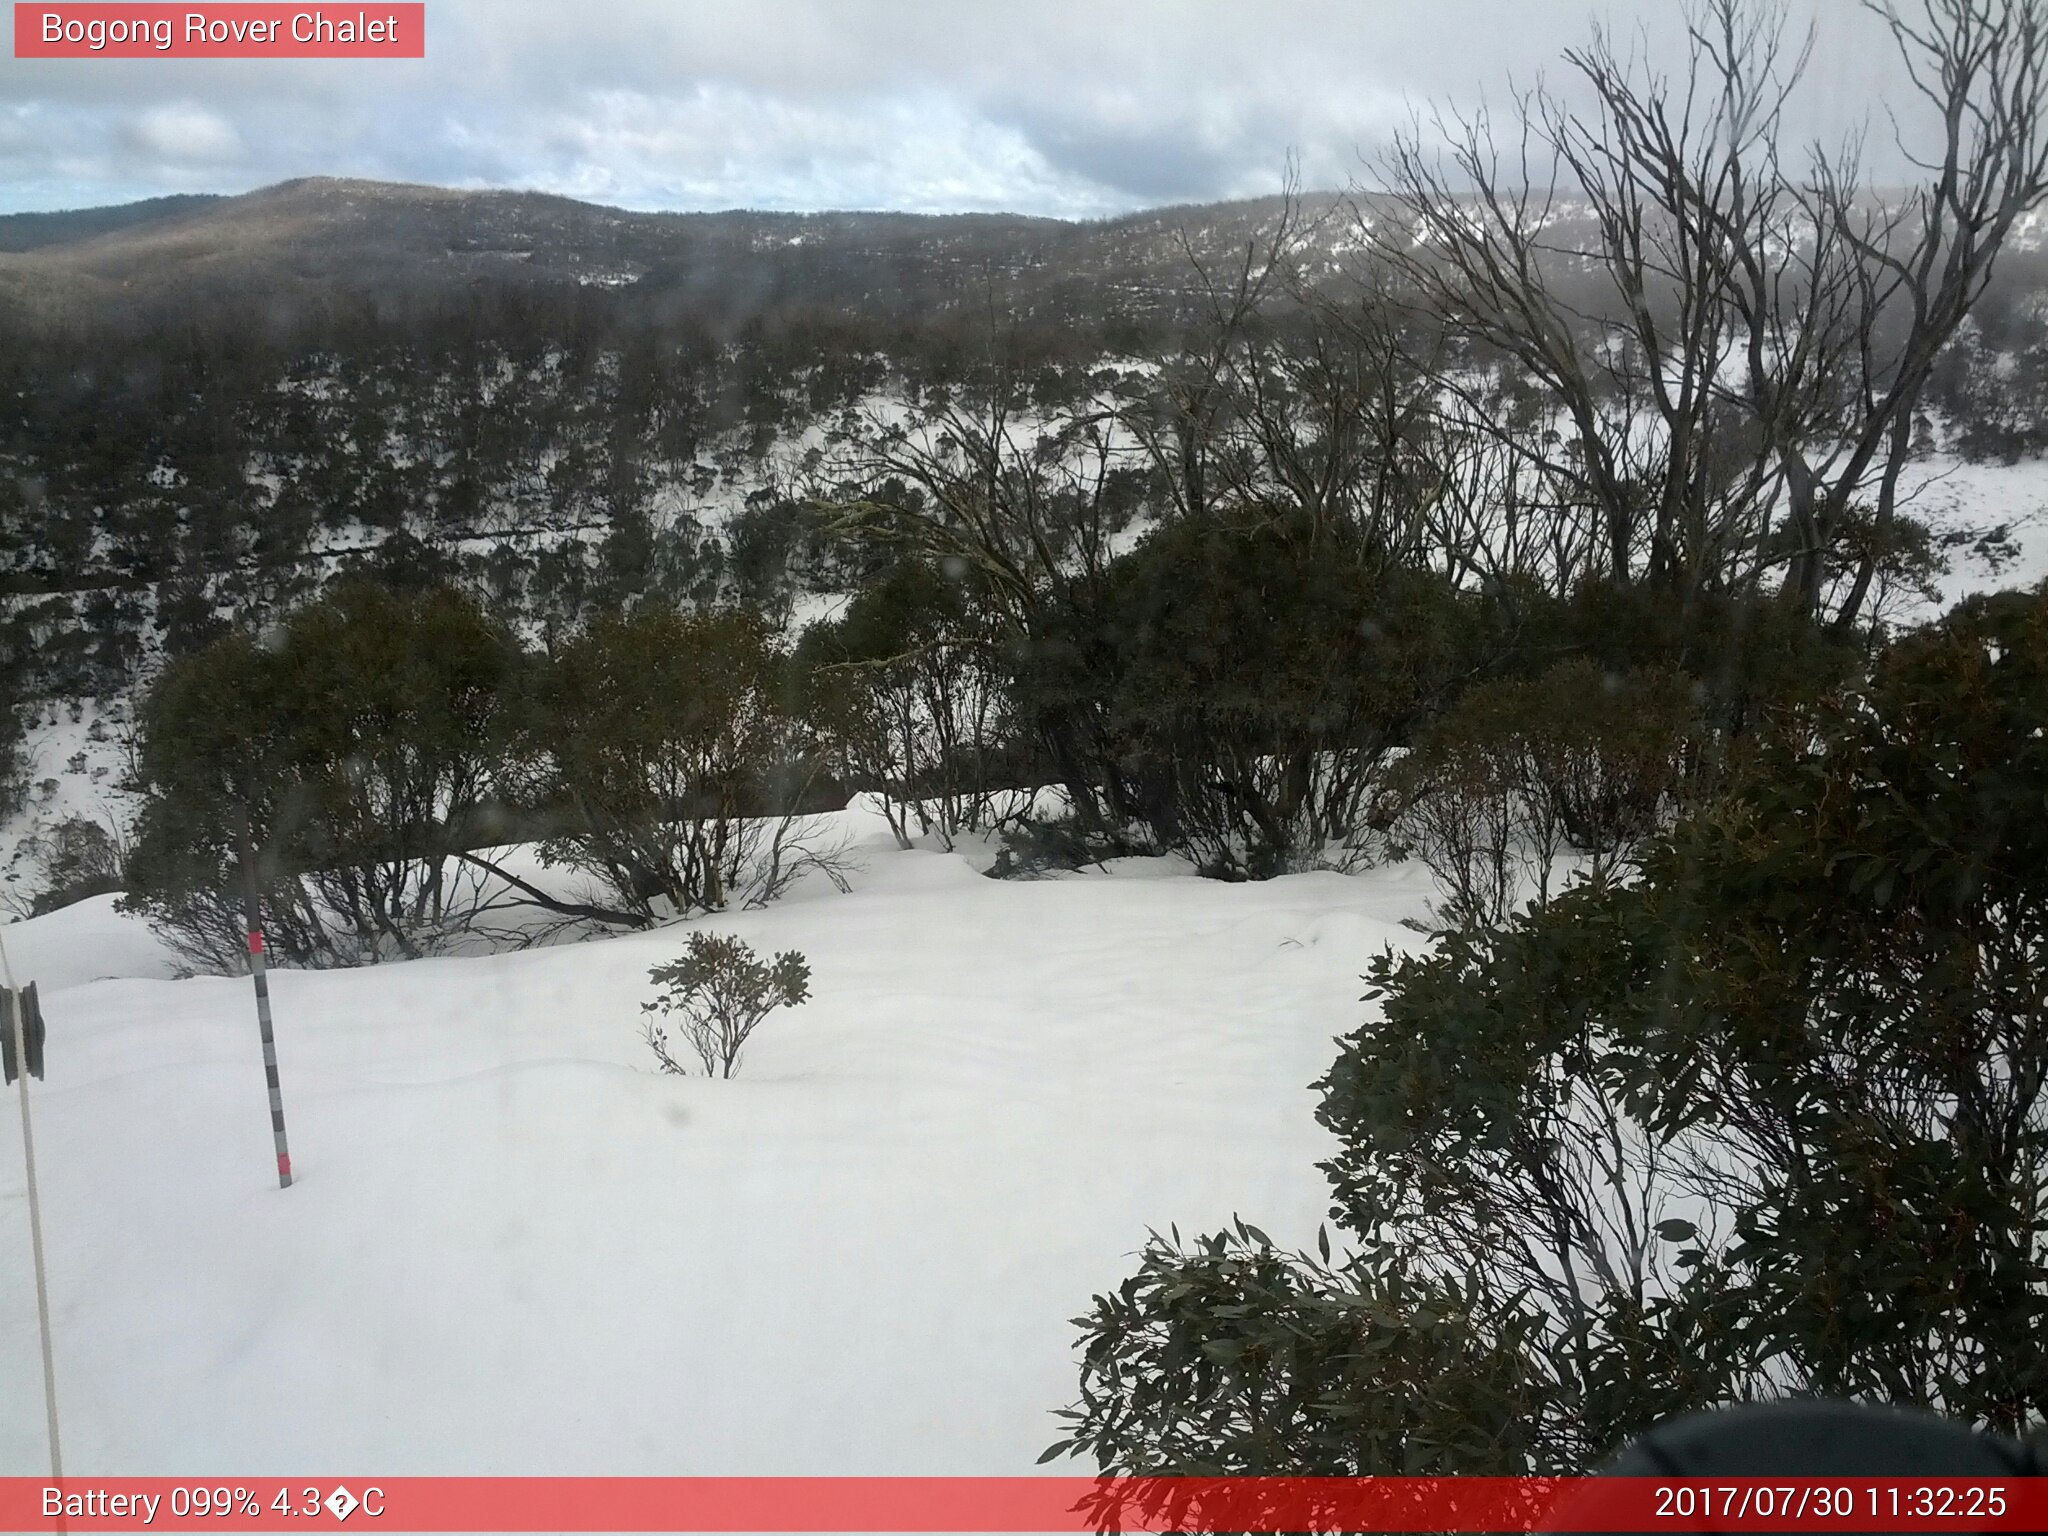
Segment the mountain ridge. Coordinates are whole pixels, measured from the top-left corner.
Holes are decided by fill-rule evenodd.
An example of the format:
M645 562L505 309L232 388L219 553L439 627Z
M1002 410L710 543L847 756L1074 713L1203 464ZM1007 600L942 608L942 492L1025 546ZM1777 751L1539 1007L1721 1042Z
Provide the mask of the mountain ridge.
M1180 258L1180 231L1193 225L1203 246L1229 246L1253 237L1279 200L1183 205L1088 222L1006 213L921 214L868 210L636 212L541 192L308 176L228 197L165 199L69 214L15 215L0 221L0 304L57 316L115 304L158 306L168 300L205 297L232 303L258 294L461 287L481 278L544 284L683 283L697 299L754 294L765 286L831 307L924 303L960 294L982 277L1035 289L1064 278L1115 283L1154 278Z

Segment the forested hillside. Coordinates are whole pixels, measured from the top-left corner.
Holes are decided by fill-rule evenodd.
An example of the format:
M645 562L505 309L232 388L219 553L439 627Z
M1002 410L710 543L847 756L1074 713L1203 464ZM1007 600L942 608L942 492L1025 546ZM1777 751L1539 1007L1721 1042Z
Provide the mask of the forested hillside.
M34 720L93 710L92 775L88 814L105 821L128 766L115 750L136 685L231 627L269 624L349 569L459 584L544 643L636 597L788 607L805 592L848 592L889 556L847 530L845 507L888 483L935 495L902 450L980 430L982 463L1057 459L1074 493L1077 432L1102 431L1094 512L1106 537L1211 503L1288 500L1313 517L1347 501L1384 510L1397 476L1419 514L1465 521L1436 557L1467 564L1480 523L1548 475L1496 428L1568 415L1513 345L1385 291L1390 274L1421 245L1385 231L1429 211L1385 192L1167 210L1105 223L880 215L632 215L545 197L310 180L240 197L17 219L0 267L0 557L7 687ZM2048 255L2034 211L2016 222L1985 287L1914 393L1907 482L1928 481L1926 534L1893 529L1888 577L1923 581L1943 559L1980 579L2011 555L2033 505L2025 474L1989 497L1944 495L1955 474L2032 462L2048 443ZM1528 220L1551 302L1591 346L1635 334L1591 201L1578 197ZM1588 387L1627 416L1641 381L1611 368ZM1580 555L1530 544L1503 553L1503 569ZM67 783L15 835L75 811Z

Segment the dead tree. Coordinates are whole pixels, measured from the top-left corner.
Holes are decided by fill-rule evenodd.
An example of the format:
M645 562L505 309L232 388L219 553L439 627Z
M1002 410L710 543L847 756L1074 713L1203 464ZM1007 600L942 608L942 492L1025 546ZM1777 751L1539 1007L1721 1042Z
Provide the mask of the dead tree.
M1841 624L1855 621L1869 595L1887 535L1897 515L1900 480L1911 446L1913 416L1939 357L1989 283L1994 262L2016 222L2048 193L2048 8L2038 0L1920 0L1915 18L1893 3L1865 3L1888 29L1915 91L1940 122L1933 152L1916 151L1895 115L1890 122L1897 149L1924 178L1901 198L1872 198L1859 187L1854 152L1819 162L1801 201L1822 245L1838 258L1815 279L1843 286L1850 325L1841 348L1847 382L1839 431L1812 447L1796 435L1771 441L1785 472L1792 551L1786 590L1809 612L1820 606L1829 553L1858 499L1867 501L1878 538L1855 561L1834 615ZM1748 366L1759 401L1771 399L1767 353L1753 341ZM1745 271L1750 308L1763 313L1759 269Z
M1877 0L1865 4L1895 41L1910 79L1942 123L1939 146L1916 154L1898 127L1899 148L1927 179L1902 194L1879 195L1865 186L1858 140L1789 170L1780 152L1784 109L1802 77L1808 50L1787 45L1779 13L1746 0L1702 0L1690 17L1687 69L1674 79L1624 58L1604 32L1565 58L1590 92L1589 110L1539 88L1516 98L1516 135L1503 147L1486 114L1436 116L1445 150L1404 135L1386 157L1383 185L1359 203L1368 248L1464 347L1435 377L1462 417L1501 437L1530 468L1598 516L1604 574L1657 584L1682 600L1707 589L1756 589L1772 578L1802 612L1854 623L1875 577L1883 540L1869 541L1831 606L1826 581L1859 510L1884 527L1894 517L1914 411L1937 356L1977 299L2012 224L2048 190L2045 0L1921 0L1919 20ZM1526 374L1545 397L1547 420L1537 428L1501 407L1486 360L1503 359Z

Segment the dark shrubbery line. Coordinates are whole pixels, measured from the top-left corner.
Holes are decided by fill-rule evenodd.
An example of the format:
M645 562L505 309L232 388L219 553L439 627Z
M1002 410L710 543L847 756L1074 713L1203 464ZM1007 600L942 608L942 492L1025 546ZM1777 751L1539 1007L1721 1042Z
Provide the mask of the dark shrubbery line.
M1223 879L1361 862L1405 842L1444 877L1449 912L1501 915L1523 895L1512 874L1575 847L1611 868L1634 843L1705 794L1762 721L1822 691L1847 661L1816 629L1783 619L1768 599L1715 603L1675 619L1631 591L1471 593L1354 535L1264 514L1165 525L1101 568L1098 582L1045 593L1018 618L976 578L914 554L885 569L836 621L814 625L793 648L747 609L679 610L654 601L607 613L536 651L455 588L349 580L295 613L266 641L233 632L167 667L141 711L138 771L148 801L126 868L131 900L201 962L230 966L239 952L245 853L281 960L316 965L418 954L516 904L537 904L563 917L633 925L761 897L786 881L804 815L874 791L901 840L1014 830L1041 850L1180 852ZM573 900L516 887L487 849L526 840L591 893ZM1067 832L1026 828L1036 788L1062 789Z
M236 632L169 666L142 709L137 771L147 799L127 868L128 903L160 925L195 964L232 966L240 949L246 872L253 872L272 949L285 963L338 964L419 954L502 913L537 907L558 917L631 925L772 895L802 861L801 817L836 803L818 736L795 710L787 656L763 622L737 610L686 615L657 607L601 620L548 655L525 649L471 599L450 589L395 591L354 581L294 614L268 645ZM542 892L503 869L488 850L521 839L538 841L542 860L581 875L593 894L576 900Z

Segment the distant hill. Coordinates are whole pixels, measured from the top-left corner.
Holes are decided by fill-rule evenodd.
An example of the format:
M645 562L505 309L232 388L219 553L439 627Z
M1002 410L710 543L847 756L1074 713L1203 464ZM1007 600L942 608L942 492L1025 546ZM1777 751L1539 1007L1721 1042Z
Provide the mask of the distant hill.
M607 294L606 311L630 325L689 316L728 333L760 318L802 327L820 319L866 330L926 327L990 308L1049 335L1111 322L1185 319L1203 312L1191 250L1225 283L1280 206L1275 198L1157 209L1084 223L1006 214L634 212L533 192L472 190L316 176L237 196L162 198L114 208L0 218L0 323L112 323L148 330L168 320L237 335L246 324L289 332L308 316L372 310L401 325L477 296ZM1381 214L1326 192L1302 199L1314 227L1306 270L1336 276L1359 245L1354 213ZM2023 221L2000 264L2000 287L2029 297L2048 289L2048 208ZM1568 201L1553 209L1546 235L1563 268L1578 267L1586 302L1598 302L1597 261L1563 254L1597 243L1590 208Z
M0 219L0 302L36 314L66 315L117 306L146 311L195 301L289 301L345 292L388 298L476 285L628 287L732 314L791 304L867 312L913 311L999 295L1027 307L1060 294L1121 292L1139 297L1189 275L1179 238L1185 229L1203 249L1226 250L1250 237L1275 205L1270 200L1159 210L1114 220L1081 223L1001 214L921 215L890 213L636 213L539 193L458 189L312 177L233 197L159 199L127 207Z
M177 217L225 200L216 194L167 196L126 204L85 209L0 215L0 252L24 252L73 243L109 233Z

